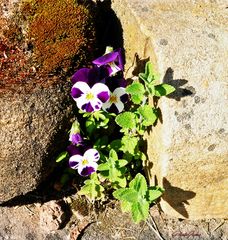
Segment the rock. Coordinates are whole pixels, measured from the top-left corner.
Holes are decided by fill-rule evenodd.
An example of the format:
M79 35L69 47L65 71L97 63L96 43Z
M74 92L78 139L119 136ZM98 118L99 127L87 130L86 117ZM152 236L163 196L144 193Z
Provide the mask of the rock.
M0 210L1 219L0 224L0 239L3 240L69 240L69 235L67 229L62 229L50 231L50 229L45 228L45 229L40 226L40 219L41 207L37 204L31 204L29 205L20 206L14 207L1 207Z
M135 52L140 58L150 58L161 75L161 82L166 82L176 87L176 92L158 101L162 114L162 122L159 122L148 137L148 152L150 163L147 169L152 183L157 183L165 188L165 193L161 203L162 210L175 217L196 219L201 218L226 218L228 210L227 189L228 182L227 175L228 141L227 108L228 102L227 93L228 73L227 75L228 64L227 60L228 56L227 1L169 1L161 0L141 1L137 0L127 1L114 0L112 6L120 20L123 28L127 59L131 63Z
M63 226L64 222L66 219L66 212L63 211L63 207L61 206L65 203L62 201L63 202L58 202L54 200L51 201L44 204L43 204L40 210L40 227L44 229L48 232L54 231L59 229Z
M72 116L72 103L69 94L70 87L69 83L58 83L48 87L49 88L36 87L32 92L28 93L23 92L19 93L9 92L1 95L0 100L0 109L1 147L0 166L1 170L0 177L0 202L6 201L16 196L23 194L36 188L50 173L54 165L56 155L63 151L67 141L67 130L70 126L70 119Z
M68 136L67 132L70 128L74 103L70 95L71 84L69 78L75 70L91 57L95 42L95 31L93 25L93 16L88 5L84 5L72 0L57 1L51 0L24 1L20 0L13 0L9 1L3 0L0 4L0 126L1 134L0 138L1 144L0 166L1 170L0 177L0 203L33 190L47 177L55 166L55 159L58 154L63 151L68 143ZM85 29L89 30L89 39L88 33Z

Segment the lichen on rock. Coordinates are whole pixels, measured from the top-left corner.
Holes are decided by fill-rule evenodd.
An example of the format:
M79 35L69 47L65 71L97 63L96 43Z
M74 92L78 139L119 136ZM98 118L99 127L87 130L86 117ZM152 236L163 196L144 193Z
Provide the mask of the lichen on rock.
M49 72L60 68L66 71L73 67L78 67L79 63L84 63L88 57L85 52L85 49L91 49L95 38L95 33L93 23L93 15L87 6L78 3L78 1L68 0L34 0L24 4L22 7L22 13L28 21L28 38L31 42L34 48L34 52L36 57L37 63L42 66L44 70Z

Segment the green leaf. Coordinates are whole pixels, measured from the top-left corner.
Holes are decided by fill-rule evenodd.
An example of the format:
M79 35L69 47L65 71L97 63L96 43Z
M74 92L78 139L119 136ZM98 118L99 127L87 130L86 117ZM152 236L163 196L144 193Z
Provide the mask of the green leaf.
M131 207L132 203L125 201L121 200L123 201L120 201L120 204L122 212L130 212L131 211Z
M119 200L122 200L133 203L133 202L137 202L138 200L138 193L133 189L125 188L123 189L124 188L116 190L113 194L113 196Z
M86 124L86 130L89 136L91 136L96 129L96 125L94 121L90 119L88 121L87 119L85 126Z
M119 187L124 188L126 187L127 183L126 178L125 177L121 177L116 179L118 180L114 183L118 186L118 189Z
M109 164L107 163L102 163L104 164L99 164L97 170L101 171L105 171L109 170Z
M93 173L90 177L91 179L84 182L85 184L78 193L80 195L85 195L92 201L102 199L104 198L104 193L103 195L104 188L101 186L96 173Z
M145 105L138 108L139 115L140 114L142 116L143 120L142 124L145 126L150 126L154 124L158 117L158 113L157 110L148 105Z
M139 73L139 77L146 82L151 83L151 82L159 79L159 76L154 69L154 67L152 63L148 61L145 66L145 73Z
M143 100L144 99L144 95L138 95L140 94L136 95L131 95L131 99L134 104L140 104Z
M121 168L127 165L128 163L128 161L124 159L119 160L117 162L118 168Z
M139 94L143 95L145 94L145 90L143 84L139 83L133 83L126 88L126 92L132 95L137 95Z
M146 197L147 199L150 203L155 201L157 199L163 194L164 191L165 190L157 186L153 186L155 187L149 187L147 192Z
M109 158L111 158L115 160L118 160L118 156L115 150L113 149L111 149L109 154Z
M56 162L59 162L68 157L69 157L68 152L67 151L63 151L65 152L60 153L56 159Z
M136 117L134 113L130 112L125 112L120 114L115 118L116 123L120 126L120 127L128 129L134 129L136 126L136 121L135 117Z
M131 207L132 217L135 223L139 223L140 221L144 221L148 218L149 214L149 203L144 199L140 202L134 202Z
M168 84L159 84L161 85L156 85L155 88L155 96L161 97L159 96L165 96L175 91L175 88L172 86Z
M115 150L116 151L118 151L121 147L121 140L119 139L115 140L113 140L108 147Z
M140 104L142 101L144 97L145 93L145 89L143 85L144 84L138 83L133 83L126 88L126 92L130 94L131 96L131 100L136 104Z
M122 145L123 146L119 149L125 153L127 152L133 155L134 155L137 150L137 148L139 140L137 137L125 136L124 135L121 141Z
M138 192L139 195L143 197L146 194L147 190L147 183L145 178L142 174L138 173L136 176L129 184L130 189L133 189Z

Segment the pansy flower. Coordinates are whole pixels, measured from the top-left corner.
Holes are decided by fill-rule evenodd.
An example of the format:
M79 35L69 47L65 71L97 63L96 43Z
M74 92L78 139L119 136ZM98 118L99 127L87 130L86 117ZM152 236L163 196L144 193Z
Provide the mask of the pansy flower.
M83 141L83 140L80 133L70 133L69 140L70 141L74 144L77 145L82 143Z
M98 166L97 162L100 158L99 152L95 149L89 149L82 155L78 154L71 157L70 156L69 162L69 166L73 169L77 169L79 174L82 176L87 176L93 173L94 172L96 172Z
M96 67L96 66L92 68L83 68L75 72L71 79L72 83L74 84L78 82L86 82L91 88L94 84L99 83L103 83L105 79L109 76L107 68L103 67Z
M103 104L102 109L106 111L115 113L117 114L123 111L124 109L124 103L127 102L128 98L128 94L126 93L125 88L121 87L117 88L110 94L110 96L109 101Z
M83 139L80 133L80 127L78 121L76 121L78 120L74 121L70 130L69 141L73 142L71 143L77 145L78 145L82 144L83 140Z
M123 60L122 52L120 48L119 48L100 57L94 60L95 61L91 62L99 67L104 66L106 66L107 70L108 70L109 76L112 76L116 74L117 72L122 71L123 71L124 67Z
M89 112L99 111L102 107L103 104L108 101L110 97L110 93L109 89L105 84L101 83L97 83L92 86L92 88L85 82L83 82L79 81L74 84L71 91L71 95L76 102L78 108L82 110L82 111Z

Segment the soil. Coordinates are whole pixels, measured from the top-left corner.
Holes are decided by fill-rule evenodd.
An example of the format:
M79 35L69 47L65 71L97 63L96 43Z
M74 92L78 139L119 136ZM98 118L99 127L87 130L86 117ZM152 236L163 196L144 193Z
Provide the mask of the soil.
M159 239L190 240L196 239L203 240L215 240L219 239L224 240L228 239L228 225L227 220L221 219L193 220L171 218L167 215L160 211L158 205L151 207L150 216L147 222L142 222L138 225L133 223L129 214L121 212L118 204L114 201L104 204L97 205L89 203L85 198L81 197L74 193L57 200L50 200L49 196L40 198L31 194L20 199L30 198L31 203L21 204L18 199L12 201L0 207L0 214L1 218L0 225L0 240L74 240L78 239L85 240L104 240L119 239L123 240L127 239L138 240L155 240ZM154 227L160 234L155 234Z

